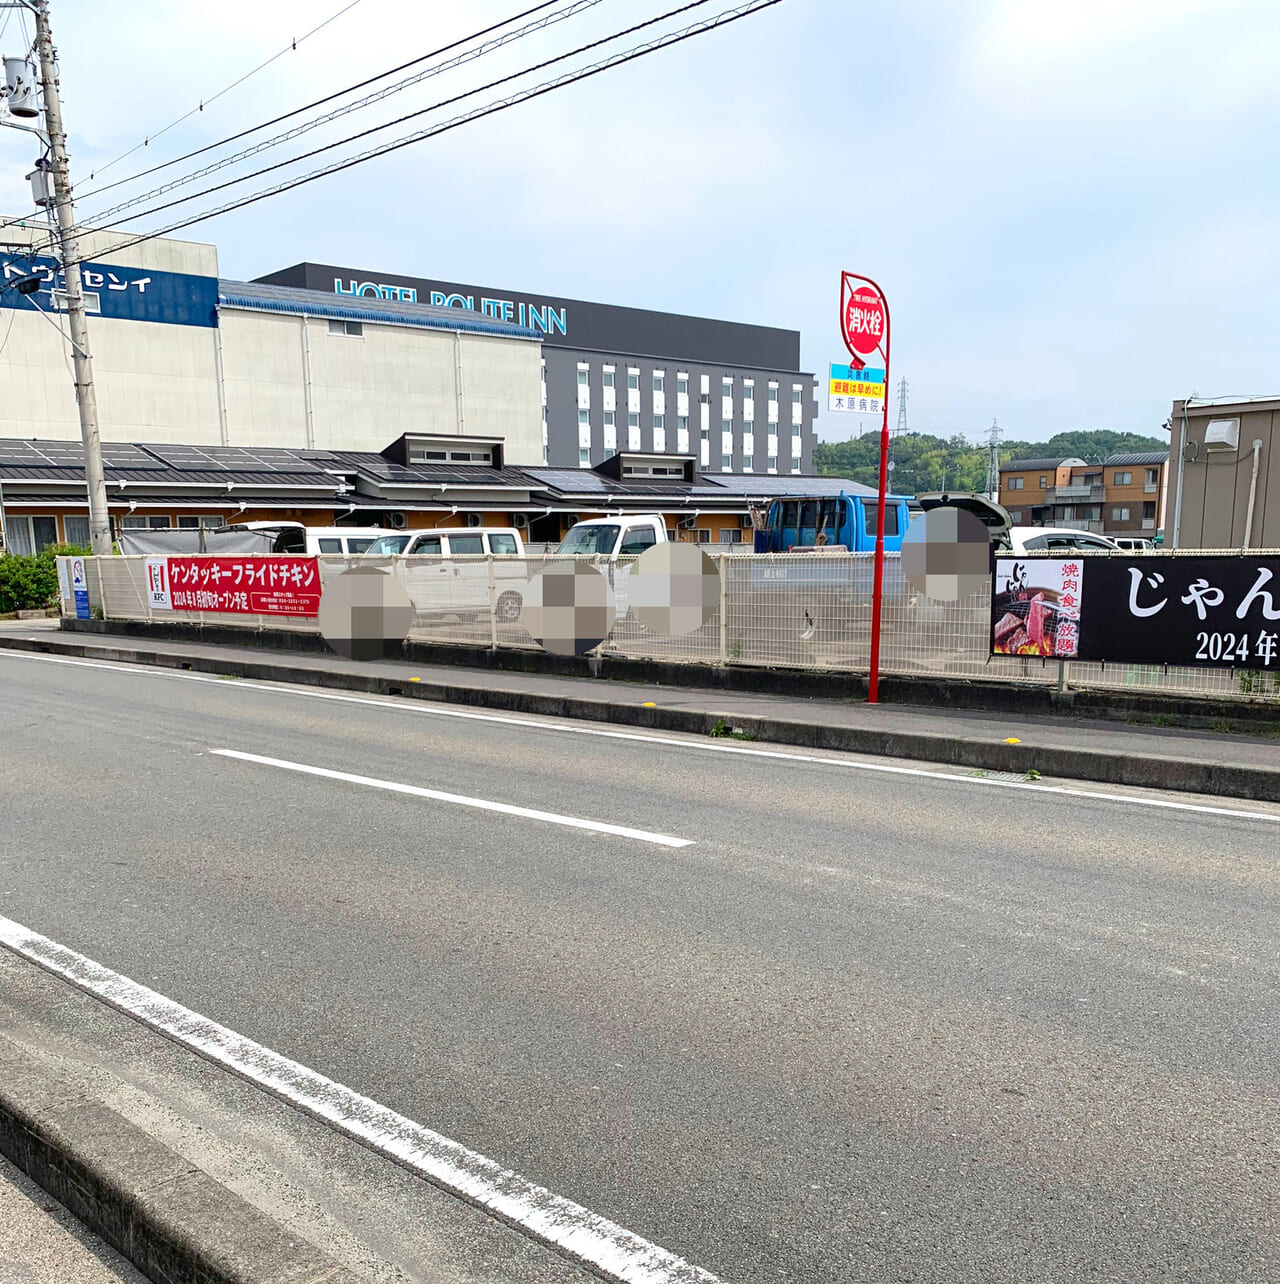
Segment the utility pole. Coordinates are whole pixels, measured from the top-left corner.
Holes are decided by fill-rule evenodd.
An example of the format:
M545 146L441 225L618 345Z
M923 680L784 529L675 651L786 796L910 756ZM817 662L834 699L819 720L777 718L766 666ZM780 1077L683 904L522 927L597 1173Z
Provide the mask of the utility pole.
M79 236L75 225L72 193L47 0L31 0L37 36L36 47L40 68L45 129L48 135L55 201L55 213L64 281L64 294L73 355L75 389L83 444L92 554L96 556L111 556L112 547L93 373L79 259Z
M988 432L988 443L989 453L987 483L988 497L994 502L998 502L999 494L1000 463L999 458L999 443L1003 434L995 418Z

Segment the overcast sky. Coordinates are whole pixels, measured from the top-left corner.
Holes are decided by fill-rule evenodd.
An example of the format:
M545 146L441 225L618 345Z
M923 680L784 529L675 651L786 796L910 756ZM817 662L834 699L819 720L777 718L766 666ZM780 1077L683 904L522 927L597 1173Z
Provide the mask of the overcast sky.
M912 428L978 437L996 417L1009 437L1040 439L1070 427L1157 432L1175 396L1276 393L1280 278L1280 173L1274 150L1280 118L1280 4L1273 0L908 0L870 5L848 0L786 0L744 21L459 130L177 234L218 244L222 275L247 279L303 259L800 329L804 368L820 374L843 353L836 322L841 267L880 279L894 312L894 379L908 378ZM194 161L99 196L94 189L395 65L530 6L531 0L365 0L234 91L89 182L89 175L342 8L345 0L134 0L52 0L81 216L195 167ZM602 0L586 12L259 158L257 166L401 115L674 7L679 0ZM0 137L0 205L18 214L29 208L30 147L9 131ZM319 164L320 159L131 225L144 230ZM834 440L879 425L824 411L819 435ZM738 2L710 0L663 31ZM463 109L456 107L379 135L363 147ZM17 18L0 37L5 54L21 49Z

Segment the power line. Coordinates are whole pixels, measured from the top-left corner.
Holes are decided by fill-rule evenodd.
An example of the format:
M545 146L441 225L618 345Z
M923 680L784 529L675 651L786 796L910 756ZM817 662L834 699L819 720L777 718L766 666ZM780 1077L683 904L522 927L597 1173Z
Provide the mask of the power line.
M132 247L293 189L333 173L337 173L520 104L674 45L725 26L782 2L778 0L747 0L747 2L693 25L605 59L598 63L478 108L463 115L377 147L221 206L128 239L97 257L122 252Z
M414 59L266 121L209 144L130 176L99 187L91 195L103 193L226 145L369 85L380 80L490 34L501 28L557 3L559 0L542 0L538 4ZM37 209L29 214L0 222L0 229L25 223L44 214L43 209Z
M160 205L154 205L131 217L103 225L97 230L106 230L209 195L333 150L473 96L495 88L667 20L691 9L707 4L710 0L688 0L688 2L665 13L533 65L355 134Z
M584 10L600 4L604 0L573 0L566 7L493 39L355 101L341 106L243 150L100 212L85 217L84 222L95 223L178 188L298 137L332 121L379 102L426 80L475 60L526 36L577 15Z
M192 116L204 111L206 105L212 103L263 70L285 54L296 50L297 46L358 5L362 0L350 0L347 4L301 37L292 39L291 43L207 99L202 99L198 105L159 130L147 136L139 143L90 173L88 181L92 182L97 172L104 172L135 152L149 145L152 140L156 139Z
M557 0L542 0L530 8L404 63L263 122L240 131L218 141L204 145L174 159L160 163L148 169L96 189L98 194L144 177L229 144L343 96L357 91L380 80L478 39L552 5Z

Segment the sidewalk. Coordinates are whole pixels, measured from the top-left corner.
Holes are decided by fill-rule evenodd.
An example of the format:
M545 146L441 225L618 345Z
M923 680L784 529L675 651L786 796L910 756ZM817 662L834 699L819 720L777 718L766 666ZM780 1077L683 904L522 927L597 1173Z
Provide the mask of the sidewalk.
M63 634L44 621L0 624L0 647L146 664L271 681L291 682L557 717L580 718L669 731L742 736L764 742L913 759L997 771L1080 779L1280 802L1280 738L1027 714L1006 714L892 704L872 706L859 699L803 698L437 665L348 661L337 655L271 651L260 648L100 635Z
M145 1277L97 1236L90 1231L5 1158L0 1155L0 1284L147 1284Z

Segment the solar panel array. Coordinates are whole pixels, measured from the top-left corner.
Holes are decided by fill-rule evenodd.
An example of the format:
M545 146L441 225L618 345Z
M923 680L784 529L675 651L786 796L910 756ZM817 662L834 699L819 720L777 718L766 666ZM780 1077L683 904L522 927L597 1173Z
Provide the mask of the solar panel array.
M322 471L324 465L320 459L306 458L300 453L281 448L254 448L223 446L208 446L200 447L178 444L159 444L145 447L150 455L172 468L181 471L247 471L258 472L311 473Z
M82 443L72 441L42 441L0 440L0 466L50 467L83 469L84 456ZM103 443L101 449L105 466L119 468L153 468L156 461L143 450L131 444Z

